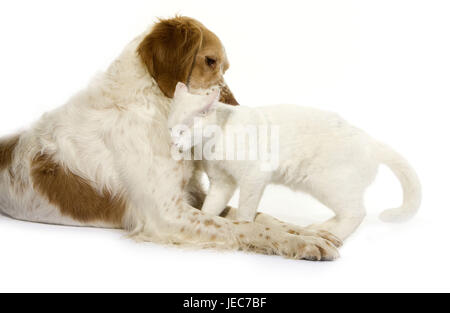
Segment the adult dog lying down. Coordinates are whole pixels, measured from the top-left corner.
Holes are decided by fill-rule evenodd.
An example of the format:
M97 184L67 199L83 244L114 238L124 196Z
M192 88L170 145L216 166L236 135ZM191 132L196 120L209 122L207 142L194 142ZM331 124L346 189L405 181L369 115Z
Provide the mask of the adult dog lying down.
M0 141L0 211L14 218L29 221L68 225L123 228L138 240L227 249L240 249L301 259L330 260L338 258L339 239L324 231L310 231L280 222L266 215L259 214L254 223L232 222L236 210L231 209L221 215L227 218L209 216L200 211L204 198L194 166L190 163L173 161L170 151L170 136L166 125L171 102L177 82L187 82L192 90L206 89L216 85L221 87L222 102L233 105L238 104L222 78L229 66L227 56L220 40L198 21L183 16L158 22L146 33L132 41L107 70L61 108L46 114L29 130Z

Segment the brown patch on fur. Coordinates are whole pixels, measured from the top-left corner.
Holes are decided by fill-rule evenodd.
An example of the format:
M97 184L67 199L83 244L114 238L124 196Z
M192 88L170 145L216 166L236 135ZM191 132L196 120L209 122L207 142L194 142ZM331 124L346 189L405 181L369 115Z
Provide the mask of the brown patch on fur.
M12 137L4 139L0 142L0 170L3 170L10 166L12 162L13 156L14 151L19 141L20 137L21 136L17 135Z
M297 236L301 234L293 230L289 230L288 233L293 235L297 235Z
M235 98L229 87L226 85L221 88L220 101L221 102L235 106L239 106L239 104Z
M215 241L217 238L217 236L216 235L212 235L211 237L211 241Z
M172 98L177 83L182 82L186 83L188 79L197 52L201 48L203 37L201 24L193 19L182 17L177 17L172 19L162 20L154 26L151 33L145 38L138 48L138 52L152 77L156 80L161 90L167 97Z
M204 223L205 226L210 226L214 224L213 220L206 220Z
M108 191L104 191L99 193L84 179L72 173L59 164L55 163L49 155L37 155L32 161L31 168L31 175L34 188L47 198L49 202L58 207L63 215L69 216L75 220L86 223L99 221L111 224L117 226L121 226L126 207L125 199L119 197L115 197Z
M206 89L218 84L222 85L222 100L229 104L237 105L237 102L229 89L223 82L223 74L229 67L229 63L221 42L218 37L197 20L188 17L179 16L169 19L161 19L154 26L150 34L140 44L137 51L151 76L155 79L164 95L169 98L173 97L177 82L189 83L191 88L200 89Z

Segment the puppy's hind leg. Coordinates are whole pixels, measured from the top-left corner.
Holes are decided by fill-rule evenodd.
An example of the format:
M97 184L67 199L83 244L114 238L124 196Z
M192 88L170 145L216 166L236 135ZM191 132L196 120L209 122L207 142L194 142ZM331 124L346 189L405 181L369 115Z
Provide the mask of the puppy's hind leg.
M315 231L324 230L329 232L337 236L342 240L346 240L360 225L366 216L366 211L364 205L364 189L360 188L352 188L351 183L351 179L347 185L343 182L334 185L325 184L319 189L312 193L316 198L335 213L335 217L332 218L324 223L310 226L307 228Z
M362 203L355 203L351 204L347 204L346 206L339 205L337 204L329 207L336 213L336 216L325 222L321 224L312 225L307 228L311 230L320 231L320 230L329 232L337 236L342 240L346 240L360 225L364 219L366 215L364 207Z

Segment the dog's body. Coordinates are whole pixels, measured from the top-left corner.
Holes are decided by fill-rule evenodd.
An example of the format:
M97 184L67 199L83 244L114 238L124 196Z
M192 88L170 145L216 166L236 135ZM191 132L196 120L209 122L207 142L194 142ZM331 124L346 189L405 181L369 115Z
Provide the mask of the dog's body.
M134 40L108 70L95 79L91 84L62 107L45 115L30 129L17 136L0 140L0 211L17 219L55 224L123 228L138 240L229 249L240 249L304 259L334 259L339 256L336 247L340 245L339 239L324 231L311 231L283 223L263 214L259 215L255 223L232 222L236 212L232 209L223 213L228 219L207 215L196 209L202 206L204 194L195 174L196 169L191 163L174 161L170 154L170 136L166 129L170 103L177 81L190 82L194 89L205 89L219 84L225 103L237 104L223 80L223 75L228 67L228 62L222 45L216 36L198 22L188 18L179 17L158 22L150 31Z
M380 163L384 163L390 167L401 181L404 191L404 203L401 208L385 211L381 216L384 221L401 221L412 217L418 211L421 201L421 189L419 179L410 165L398 154L386 146L377 142L362 131L352 126L335 114L310 108L291 105L281 105L256 108L240 107L232 107L218 102L218 90L213 91L211 95L191 95L186 86L181 83L177 87L169 119L174 145L182 151L187 151L197 144L202 145L204 155L214 149L214 153L201 161L210 180L210 189L201 211L218 216L226 206L237 188L240 187L240 198L237 219L241 221L254 221L260 201L266 187L269 183L284 185L295 191L303 191L309 193L333 211L337 216L323 224L311 227L329 231L344 240L359 226L365 216L364 195L367 188L374 180ZM276 141L275 152L278 165L271 169L263 165L267 161L259 158L251 159L251 151L259 150L253 144L262 141L257 138L246 138L240 146L236 141L236 129L250 127L255 128L277 128L277 136L271 140ZM184 124L188 128L177 135L173 127ZM218 126L220 131L214 131L214 138L207 141L204 136L213 134L213 128ZM245 160L235 160L236 155L245 156ZM205 151L204 147L214 145ZM265 135L254 132L259 137ZM232 159L225 158L232 155Z

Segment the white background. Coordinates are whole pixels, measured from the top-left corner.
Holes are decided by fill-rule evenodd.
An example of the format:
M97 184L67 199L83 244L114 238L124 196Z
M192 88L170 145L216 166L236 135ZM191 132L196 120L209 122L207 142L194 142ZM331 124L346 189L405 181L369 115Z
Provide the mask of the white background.
M130 291L189 292L410 291L449 291L449 220L450 214L448 177L449 172L450 40L450 6L448 1L383 0L373 1L260 1L129 1L16 1L2 2L0 12L0 136L25 127L46 111L61 105L74 93L88 83L90 78L109 64L129 41L142 32L158 17L169 17L179 13L197 18L218 35L226 46L231 63L227 79L239 102L249 106L282 103L296 103L335 111L380 140L385 141L407 157L420 175L424 190L423 206L418 216L411 223L400 225L384 224L376 218L382 210L399 205L401 201L401 189L391 172L382 166L377 181L367 194L368 218L341 251L342 258L335 263L315 263L235 252L187 251L149 244L137 244L125 238L123 233L111 230L74 228L24 223L0 216L0 291ZM306 195L295 194L282 188L269 188L261 206L263 210L292 222L306 224L329 217L330 213Z

